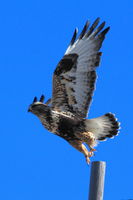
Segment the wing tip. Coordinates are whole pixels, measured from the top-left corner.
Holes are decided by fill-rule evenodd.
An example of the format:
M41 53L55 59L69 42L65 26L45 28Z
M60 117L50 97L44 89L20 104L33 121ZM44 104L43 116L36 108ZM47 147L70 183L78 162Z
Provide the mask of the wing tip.
M103 30L99 35L100 37L104 37L109 31L110 30L110 26L109 26Z
M76 39L78 31L78 28L76 27L73 34L72 38L70 42L70 46L72 46L74 43Z
M90 24L90 22L91 21L87 20L79 36L79 39L82 39L84 36Z
M100 17L97 17L90 27L89 26L90 24L90 22L88 18L81 32L78 37L78 39L76 40L78 32L78 28L75 28L72 38L68 47L65 53L66 54L71 51L72 48L73 50L73 47L72 47L77 40L81 40L81 39L85 38L89 38L90 37L95 38L97 35L97 39L98 38L102 41L107 33L110 29L110 26L108 26L108 27L104 29L104 27L106 23L104 20L100 25L98 25L100 21ZM89 29L87 28L89 27Z
M45 98L46 97L42 94L40 98L39 102L42 102L43 104L43 102Z
M36 103L37 101L37 97L35 96L32 103Z

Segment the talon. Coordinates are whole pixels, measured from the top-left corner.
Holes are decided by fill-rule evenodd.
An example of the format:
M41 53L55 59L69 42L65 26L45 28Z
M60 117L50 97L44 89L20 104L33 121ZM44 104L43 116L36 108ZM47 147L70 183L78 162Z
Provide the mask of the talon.
M88 153L90 154L89 157L91 157L95 154L93 153L95 152L91 151Z
M96 149L92 148L90 148L91 153L92 152L96 151Z

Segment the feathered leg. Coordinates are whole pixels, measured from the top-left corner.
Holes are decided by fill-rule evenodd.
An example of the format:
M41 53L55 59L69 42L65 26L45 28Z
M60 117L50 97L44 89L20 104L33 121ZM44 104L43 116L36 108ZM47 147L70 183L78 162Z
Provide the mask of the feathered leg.
M85 155L86 161L89 165L90 162L90 159L89 159L92 155L87 149L83 143L82 145L82 141L77 140L73 140L75 141L69 142L72 146Z
M88 146L90 148L90 152L92 155L93 156L94 155L94 151L96 151L96 149L94 149L94 146L96 146L96 140L93 133L89 132L87 132L88 138L87 136L87 140L85 140L85 142Z
M90 152L89 152L91 155L92 157L94 153L94 151L97 151L94 149L94 145L95 147L97 143L96 140L96 139L93 133L91 132L83 132L80 134L78 134L78 137L82 139L82 142L86 143L90 149Z

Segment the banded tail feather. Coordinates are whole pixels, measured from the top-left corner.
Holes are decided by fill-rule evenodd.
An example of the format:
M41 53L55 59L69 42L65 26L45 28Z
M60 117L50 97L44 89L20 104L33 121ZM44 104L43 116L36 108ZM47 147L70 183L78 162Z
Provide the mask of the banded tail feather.
M108 138L111 138L117 135L119 131L120 125L120 124L117 120L117 119L114 114L110 113L106 113L105 115L95 118L91 119L86 119L86 127L87 131L92 132L93 132L94 135L96 140L102 141Z

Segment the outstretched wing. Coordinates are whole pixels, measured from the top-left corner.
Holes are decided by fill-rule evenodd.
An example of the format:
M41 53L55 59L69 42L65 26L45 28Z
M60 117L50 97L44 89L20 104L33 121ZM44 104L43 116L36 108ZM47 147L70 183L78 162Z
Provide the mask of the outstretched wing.
M88 110L89 106L91 102L95 86L96 74L95 69L99 65L101 54L99 51L106 34L109 30L109 28L103 29L105 25L105 21L99 26L97 27L100 19L98 17L89 29L89 21L87 21L82 31L77 40L76 41L77 32L76 28L69 46L64 56L57 66L54 72L53 79L53 87L52 102L52 106L55 110L62 111L68 111L81 117L86 117Z

